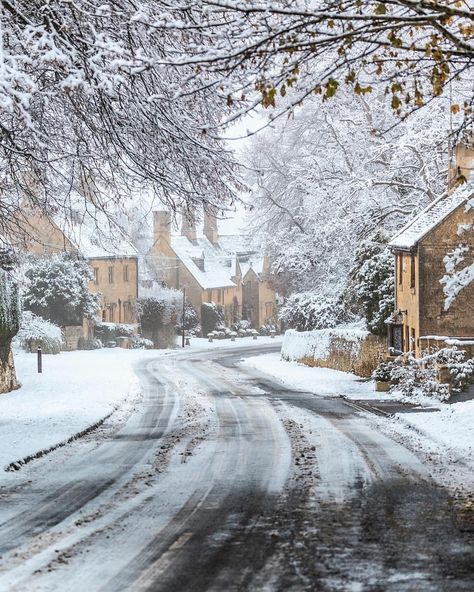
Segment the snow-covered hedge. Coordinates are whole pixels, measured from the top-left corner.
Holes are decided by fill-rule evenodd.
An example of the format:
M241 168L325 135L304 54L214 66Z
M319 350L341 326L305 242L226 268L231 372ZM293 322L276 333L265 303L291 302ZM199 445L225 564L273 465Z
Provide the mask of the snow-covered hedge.
M335 338L342 338L351 345L353 355L357 355L360 350L361 343L369 335L368 331L358 325L354 326L341 327L303 332L299 332L295 330L290 330L286 331L283 342L281 354L283 359L290 361L294 360L311 359L323 359L327 358L329 354L331 341Z
M44 353L48 353L55 354L59 353L63 342L63 336L60 328L56 325L29 311L24 311L22 317L20 328L14 340L14 344L29 352L35 352L39 346Z

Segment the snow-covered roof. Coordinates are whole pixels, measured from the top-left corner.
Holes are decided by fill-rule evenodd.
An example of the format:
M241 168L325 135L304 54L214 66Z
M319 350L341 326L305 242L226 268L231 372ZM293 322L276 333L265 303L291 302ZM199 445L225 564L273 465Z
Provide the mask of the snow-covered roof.
M449 215L459 206L463 203L466 203L473 189L472 184L468 187L462 186L452 194L444 194L435 200L426 208L403 227L390 241L389 246L394 249L408 250L416 246L419 241L423 238Z
M242 277L246 277L245 276L251 268L256 274L258 276L263 273L264 269L264 257L255 255L249 257L247 261L241 264L242 273Z
M181 236L171 236L171 247L181 261L203 289L209 289L236 286L231 280L231 259L227 253L218 246L213 245L206 237L200 237L195 241L191 242L187 237ZM200 268L198 264L199 260L203 260L203 269Z
M103 211L95 207L93 203L79 196L78 198L70 201L68 209L54 216L53 221L72 245L87 259L92 259L116 257L138 257L138 252L125 235L121 228Z

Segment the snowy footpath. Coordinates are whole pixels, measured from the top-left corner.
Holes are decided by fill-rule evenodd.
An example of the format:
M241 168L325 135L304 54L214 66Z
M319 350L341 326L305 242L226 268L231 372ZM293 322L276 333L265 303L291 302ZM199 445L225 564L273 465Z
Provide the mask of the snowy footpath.
M389 417L384 417L368 414L376 427L395 438L403 441L413 449L419 452L436 465L434 471L440 481L457 485L467 484L474 480L474 400L469 400L451 403L443 403L434 399L425 398L410 402L420 405L414 411L404 410ZM365 401L398 400L394 394L375 392L373 381L365 380L351 374L325 368L309 367L298 363L281 360L278 352L245 359L242 364L247 368L257 370L272 377L285 386L321 396L340 396L353 400ZM411 400L400 397L400 401L408 402Z
M112 414L133 404L140 396L139 382L134 372L134 365L144 359L151 359L178 353L183 350L129 350L115 348L90 351L62 352L57 355L43 355L43 372L38 375L36 355L15 350L15 365L21 388L10 393L0 395L0 467L9 470L19 469L26 462L72 440L97 427ZM242 338L235 342L228 340L218 341L211 344L206 340L193 338L191 347L186 348L185 352L254 344L251 338ZM257 344L275 344L282 340L259 337Z

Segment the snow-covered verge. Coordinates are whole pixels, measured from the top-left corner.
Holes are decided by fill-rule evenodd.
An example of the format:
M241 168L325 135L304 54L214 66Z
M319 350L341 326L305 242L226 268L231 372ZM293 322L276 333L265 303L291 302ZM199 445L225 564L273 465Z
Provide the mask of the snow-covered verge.
M436 411L422 411L397 413L390 418L371 415L371 421L388 434L407 443L410 447L423 453L429 461L434 461L438 467L435 472L443 481L456 482L465 481L465 475L472 471L474 464L474 400L455 403L444 403L433 398L418 398L414 400L395 394L375 392L373 381L363 381L354 375L325 368L309 367L293 362L287 362L279 358L278 353L248 358L241 363L245 366L267 374L285 386L322 396L341 395L346 398L356 400L403 400L416 403L436 409ZM454 469L454 463L460 465Z
M0 396L0 414L2 428L0 434L0 467L4 468L11 464L63 443L109 416L124 399L131 394L138 392L137 379L133 371L133 364L143 357L158 354L147 350L123 350L117 348L91 351L64 352L58 355L43 356L43 373L37 374L36 355L18 351L14 352L18 379L22 385L20 389Z
M314 393L320 395L346 396L350 398L360 399L367 398L375 398L373 381L366 381L355 375L327 368L310 367L294 362L288 362L281 359L277 352L258 356L246 358L242 363L246 368L252 368L269 375L288 388Z

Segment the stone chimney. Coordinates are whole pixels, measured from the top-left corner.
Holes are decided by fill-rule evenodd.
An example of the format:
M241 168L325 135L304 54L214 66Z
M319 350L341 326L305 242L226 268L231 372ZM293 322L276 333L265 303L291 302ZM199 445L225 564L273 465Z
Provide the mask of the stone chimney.
M195 216L194 211L190 210L185 210L187 211L183 211L182 216L181 235L186 237L192 242L196 241L197 237L195 221Z
M449 181L448 185L450 192L458 186L463 183L467 182L470 178L474 170L474 131L467 131L463 136L458 144L454 147L454 157L453 157L449 167Z
M214 208L208 206L204 211L204 225L203 232L206 237L213 245L217 245L219 241L216 213Z
M154 243L156 243L160 238L165 240L169 244L171 241L171 212L167 211L153 211L153 235Z

